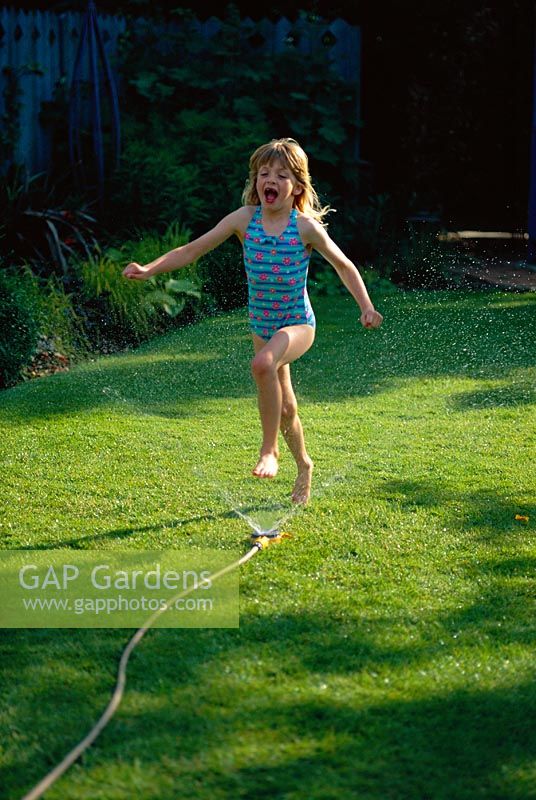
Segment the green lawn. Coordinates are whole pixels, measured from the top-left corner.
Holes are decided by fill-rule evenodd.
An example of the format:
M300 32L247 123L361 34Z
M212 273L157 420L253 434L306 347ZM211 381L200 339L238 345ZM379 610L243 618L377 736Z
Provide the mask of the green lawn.
M46 795L47 800L217 800L227 798L298 800L455 800L536 798L536 512L535 479L536 295L493 293L408 293L376 299L386 321L379 331L363 330L351 297L315 301L319 332L314 346L293 369L308 446L317 468L312 502L284 523L293 538L259 555L241 570L239 630L151 630L131 657L125 698L116 716L89 751ZM135 351L101 359L65 373L21 385L0 395L3 501L1 528L3 548L218 549L246 552L249 528L233 507L263 524L288 514L294 469L286 451L274 482L250 478L260 442L255 393L249 370L251 347L243 311L204 321L149 343ZM0 798L19 798L85 735L110 699L119 655L132 630L4 630L1 637Z

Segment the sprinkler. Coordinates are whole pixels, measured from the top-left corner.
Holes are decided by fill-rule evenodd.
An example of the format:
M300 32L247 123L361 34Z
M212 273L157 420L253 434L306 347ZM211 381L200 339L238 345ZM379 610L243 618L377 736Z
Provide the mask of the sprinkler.
M278 543L287 538L291 538L291 534L277 530L279 529L272 529L265 531L256 531L251 534L251 539L254 545L260 546L260 549L266 549L266 547L273 543Z

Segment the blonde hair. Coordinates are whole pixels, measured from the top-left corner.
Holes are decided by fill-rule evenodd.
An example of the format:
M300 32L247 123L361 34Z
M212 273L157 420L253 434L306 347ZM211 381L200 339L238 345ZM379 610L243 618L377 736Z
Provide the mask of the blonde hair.
M257 176L261 167L267 164L271 164L276 160L280 160L293 175L302 188L302 192L294 196L293 206L303 213L312 217L323 224L323 217L332 210L329 206L322 206L311 180L308 164L308 157L297 141L291 138L272 139L269 143L260 146L252 155L249 162L249 176L242 197L243 205L260 205L260 200L256 187Z

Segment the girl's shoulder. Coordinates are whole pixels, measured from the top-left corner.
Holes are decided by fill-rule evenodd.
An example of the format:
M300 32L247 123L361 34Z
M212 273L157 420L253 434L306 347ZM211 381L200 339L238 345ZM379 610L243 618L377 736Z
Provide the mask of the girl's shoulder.
M244 226L244 232L246 230L258 207L253 205L246 205L241 207L236 210L236 217L239 222Z
M235 210L232 215L235 232L241 241L243 242L247 229L256 211L257 207L252 205L245 205Z
M314 241L319 230L323 230L323 225L311 216L298 210L296 220L297 227L303 242L307 245Z

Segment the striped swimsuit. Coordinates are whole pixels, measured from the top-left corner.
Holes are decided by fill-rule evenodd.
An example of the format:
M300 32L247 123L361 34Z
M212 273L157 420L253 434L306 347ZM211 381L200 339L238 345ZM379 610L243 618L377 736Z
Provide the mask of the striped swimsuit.
M292 325L305 324L315 327L315 318L308 295L306 285L310 254L302 243L297 226L297 209L292 209L287 227L280 236L266 235L262 223L262 211L259 205L255 211L246 231L244 245L244 261L248 283L250 328L254 333L267 340L280 328Z

